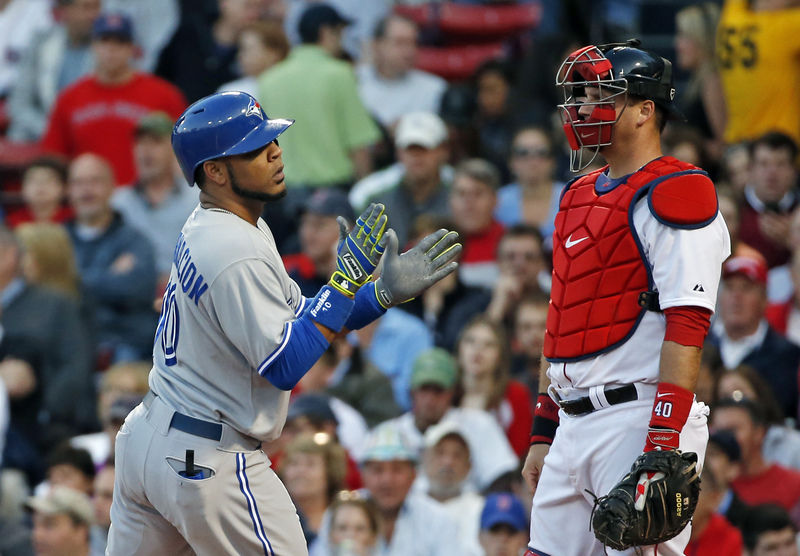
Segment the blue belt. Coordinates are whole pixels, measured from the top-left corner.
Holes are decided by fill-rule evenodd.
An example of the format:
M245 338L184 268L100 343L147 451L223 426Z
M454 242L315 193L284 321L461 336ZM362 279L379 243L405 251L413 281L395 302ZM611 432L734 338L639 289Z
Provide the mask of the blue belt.
M210 422L188 416L175 411L171 419L169 427L176 429L189 434L217 441L220 441L222 437L222 424ZM151 391L145 396L144 405L149 408L150 403L157 395Z

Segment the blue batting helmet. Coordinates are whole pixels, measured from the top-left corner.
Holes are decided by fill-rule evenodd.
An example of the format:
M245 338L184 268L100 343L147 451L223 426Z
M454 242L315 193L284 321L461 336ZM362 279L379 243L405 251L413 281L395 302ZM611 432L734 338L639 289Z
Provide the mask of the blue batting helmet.
M262 148L274 140L295 122L289 119L269 119L255 98L243 92L222 92L205 97L190 105L177 120L172 133L172 146L186 180L193 186L196 169L205 161L254 151Z

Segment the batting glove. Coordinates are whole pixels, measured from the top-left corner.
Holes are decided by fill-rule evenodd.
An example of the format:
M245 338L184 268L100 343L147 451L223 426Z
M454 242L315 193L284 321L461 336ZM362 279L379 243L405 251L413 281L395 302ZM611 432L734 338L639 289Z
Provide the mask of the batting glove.
M458 241L458 233L441 229L425 237L416 245L402 254L398 254L398 240L394 230L389 229L385 234L387 251L384 257L381 275L376 282L376 293L379 303L385 308L413 299L423 291L455 270L459 264L454 260L461 254L462 246Z
M384 205L373 203L359 216L354 227L348 233L346 221L341 217L336 217L339 225L340 237L337 252L337 269L331 277L330 284L339 291L352 298L358 289L370 279L385 249L386 239L384 234L387 222L387 217L384 213Z

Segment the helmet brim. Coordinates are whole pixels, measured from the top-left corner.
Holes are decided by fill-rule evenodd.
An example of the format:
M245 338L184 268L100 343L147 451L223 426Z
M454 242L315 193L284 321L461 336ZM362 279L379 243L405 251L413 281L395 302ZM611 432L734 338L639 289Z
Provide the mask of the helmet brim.
M267 119L243 137L241 141L221 153L214 158L244 154L250 152L260 149L273 141L291 126L295 120L289 119L275 118L277 119Z

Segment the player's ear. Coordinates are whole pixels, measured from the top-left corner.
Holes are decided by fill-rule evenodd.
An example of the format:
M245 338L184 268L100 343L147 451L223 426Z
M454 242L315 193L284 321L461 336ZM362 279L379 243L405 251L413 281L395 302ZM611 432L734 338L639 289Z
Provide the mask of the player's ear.
M206 184L224 185L227 179L227 170L224 164L218 160L210 160L204 162L202 166Z
M651 100L644 100L637 106L638 110L638 114L637 123L638 126L644 125L649 119L655 118L656 112L656 107L655 103Z

